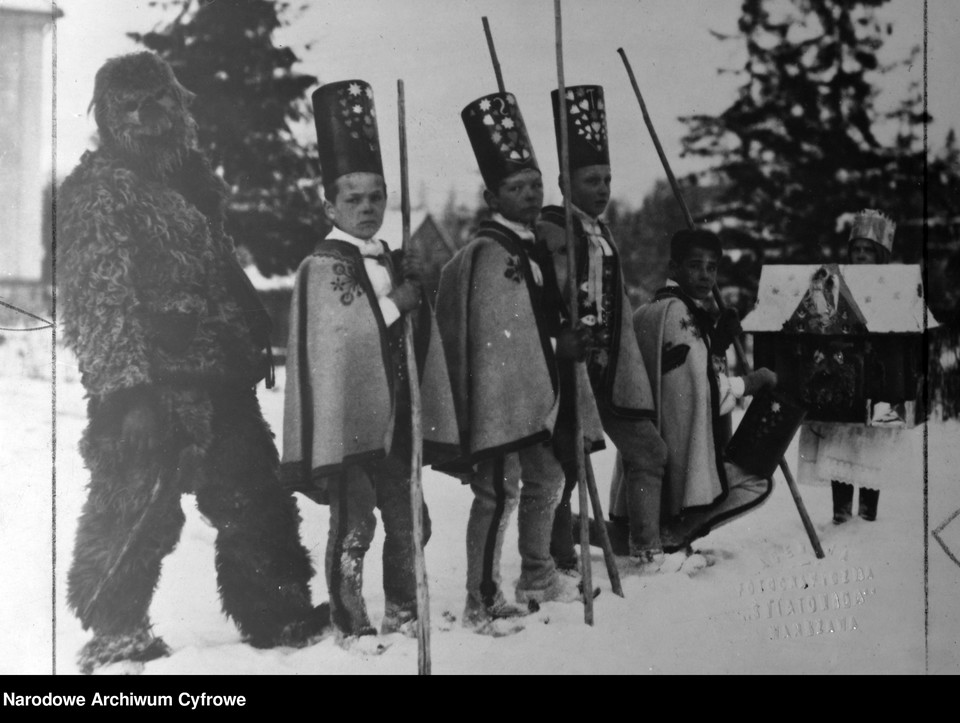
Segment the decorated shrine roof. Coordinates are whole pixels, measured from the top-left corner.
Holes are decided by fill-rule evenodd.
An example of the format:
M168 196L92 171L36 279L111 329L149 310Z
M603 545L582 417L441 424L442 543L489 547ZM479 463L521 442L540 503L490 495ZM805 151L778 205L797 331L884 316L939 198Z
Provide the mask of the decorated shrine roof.
M924 330L924 313L927 329L939 325L924 304L921 272L919 265L846 265L828 264L824 265L770 265L762 268L756 307L743 319L742 326L745 332L776 332L842 334L873 333L918 333Z

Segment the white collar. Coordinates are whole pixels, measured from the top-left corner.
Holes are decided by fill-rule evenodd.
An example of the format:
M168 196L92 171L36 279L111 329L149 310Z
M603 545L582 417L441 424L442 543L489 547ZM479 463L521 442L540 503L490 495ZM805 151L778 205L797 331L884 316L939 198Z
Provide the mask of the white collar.
M492 216L492 220L497 223L504 226L524 240L529 241L535 241L535 233L530 227L507 219L498 212L495 212Z
M709 310L709 306L706 300L703 301L695 299L684 292L678 283L672 279L667 279L665 283L665 287L674 287L678 289L697 306L706 310Z
M574 212L580 216L581 220L586 222L586 224L594 225L599 229L601 223L599 217L595 217L588 214L572 203L571 207Z
M365 255L378 255L383 253L383 243L375 237L368 240L361 239L350 234L335 226L333 226L330 232L327 234L326 239L346 242L356 246Z

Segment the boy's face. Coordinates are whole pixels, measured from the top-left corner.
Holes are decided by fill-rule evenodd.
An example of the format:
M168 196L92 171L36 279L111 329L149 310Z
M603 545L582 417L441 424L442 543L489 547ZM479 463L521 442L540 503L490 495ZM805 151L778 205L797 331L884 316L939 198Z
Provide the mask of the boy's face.
M342 176L335 181L337 192L335 201L324 200L324 210L327 218L341 230L359 239L368 240L378 232L382 224L387 200L384 178L376 173L358 172Z
M611 169L609 165L593 165L576 169L571 175L571 191L570 200L575 206L591 216L598 217L604 212L610 199L611 187Z
M533 169L526 169L508 177L500 185L495 193L486 188L484 195L485 199L493 211L498 212L510 221L527 225L532 225L536 220L540 212L543 202L543 186L541 174Z
M709 298L716 283L719 260L718 255L712 250L695 247L691 247L680 262L670 260L670 266L671 276L679 285L684 292L695 300L702 301Z
M849 243L848 250L849 263L854 264L875 264L880 262L878 250L876 244L871 240L864 238L856 238Z

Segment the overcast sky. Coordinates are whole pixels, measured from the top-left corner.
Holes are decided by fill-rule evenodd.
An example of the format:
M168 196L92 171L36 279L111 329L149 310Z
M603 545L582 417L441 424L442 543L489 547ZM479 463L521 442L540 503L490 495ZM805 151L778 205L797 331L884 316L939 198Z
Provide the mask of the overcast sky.
M473 203L481 181L459 115L466 103L498 89L481 21L488 17L507 90L517 95L546 183L548 203L560 201L555 182L558 171L549 93L557 84L553 0L305 0L306 11L291 16L292 24L277 35L276 43L290 46L302 60L295 69L317 76L321 83L353 78L365 79L373 85L391 201L398 203L399 177L396 80L404 80L412 199L439 211L453 188L460 201ZM740 0L564 0L562 5L565 85L590 83L605 86L615 196L635 208L663 172L617 49L622 46L630 61L664 149L677 175L699 168L703 161L680 158L680 139L686 131L678 116L719 112L732 102L738 79L717 70L743 65L743 42L718 40L709 32L733 33L739 16ZM57 170L61 175L74 166L84 149L93 146L94 121L86 112L97 68L109 57L139 48L124 33L149 30L171 15L143 3L126 0L62 0L56 4L65 13L57 23L54 42L57 73ZM960 95L956 91L955 69L960 66L960 1L929 0L929 105L935 119L930 136L931 145L939 148L949 126L960 126ZM923 3L919 0L893 0L882 12L894 25L882 56L889 61L905 57L911 45L923 43ZM886 78L877 103L881 109L894 107L910 80L922 80L922 66Z

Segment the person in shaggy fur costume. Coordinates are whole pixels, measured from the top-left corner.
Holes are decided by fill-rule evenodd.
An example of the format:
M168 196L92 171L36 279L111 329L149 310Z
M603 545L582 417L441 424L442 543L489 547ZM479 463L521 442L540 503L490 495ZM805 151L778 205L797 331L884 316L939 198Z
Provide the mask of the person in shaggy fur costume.
M224 229L225 186L196 147L196 126L188 107L194 96L178 83L169 65L153 53L142 52L109 59L96 74L93 107L100 136L100 149L85 154L60 189L58 265L59 308L65 342L76 354L88 400L88 422L79 447L91 477L78 527L68 582L68 604L94 636L79 653L80 670L86 674L112 663L140 664L171 652L152 630L148 612L164 558L175 548L185 519L180 504L181 493L195 493L198 509L218 530L215 548L218 589L224 612L236 623L245 641L256 647L303 646L314 641L329 623L329 606L311 603L312 564L299 536L300 519L294 496L279 483L279 460L272 433L262 415L255 389L263 378L272 383L269 343L270 320L236 259L233 242Z

